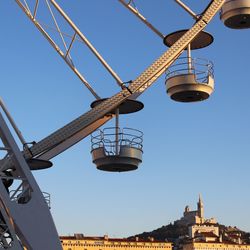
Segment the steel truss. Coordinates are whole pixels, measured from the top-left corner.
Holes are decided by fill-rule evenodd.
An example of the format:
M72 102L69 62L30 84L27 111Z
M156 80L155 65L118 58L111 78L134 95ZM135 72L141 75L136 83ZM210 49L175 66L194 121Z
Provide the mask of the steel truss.
M11 158L14 163L15 168L10 171L1 171L0 192L0 248L17 250L22 249L24 245L28 249L44 250L45 249L53 249L57 250L62 249L54 223L47 204L42 193L31 172L8 127L1 113L0 114L0 135L3 146L2 150L6 150L6 154L2 160L3 161L6 159ZM13 193L9 191L9 185L17 186Z

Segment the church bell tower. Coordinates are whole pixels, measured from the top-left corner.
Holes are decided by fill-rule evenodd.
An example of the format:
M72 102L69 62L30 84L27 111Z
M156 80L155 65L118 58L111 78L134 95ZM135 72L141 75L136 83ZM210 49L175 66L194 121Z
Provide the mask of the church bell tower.
M201 198L201 195L199 195L199 200L197 204L197 209L198 215L200 218L204 218L204 207L203 202Z

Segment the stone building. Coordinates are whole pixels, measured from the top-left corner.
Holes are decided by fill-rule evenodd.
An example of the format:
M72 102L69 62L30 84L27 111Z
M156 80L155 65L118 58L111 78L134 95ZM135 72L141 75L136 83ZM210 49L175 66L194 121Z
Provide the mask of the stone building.
M215 242L215 239L219 239L220 238L219 227L214 225L208 225L196 224L198 225L193 225L188 228L189 233L189 237L192 239L196 240L200 238L201 237L206 241L211 241L211 237ZM204 236L207 236L209 239L204 238Z
M172 250L172 243L166 242L155 241L152 237L147 240L140 240L137 236L134 240L114 238L110 238L106 235L103 237L86 237L82 234L76 234L73 236L61 236L60 238L63 250Z
M197 210L191 212L188 206L186 207L182 218L176 222L180 224L188 227L188 236L175 247L175 249L182 250L250 250L250 245L244 244L241 239L241 232L238 228L234 227L226 227L226 231L224 228L224 232L220 232L219 225L214 218L208 219L204 218L204 205L202 201L201 196L199 196L199 200L197 204Z
M205 220L204 213L204 205L202 200L201 195L199 195L199 199L197 205L197 210L195 210L191 211L189 206L186 206L184 211L183 216L180 220L175 221L175 225L176 224L187 226L197 224L215 224L217 223L215 219L214 218L206 219Z
M235 244L221 243L216 243L198 242L194 242L190 243L184 244L182 250L250 250L250 245Z

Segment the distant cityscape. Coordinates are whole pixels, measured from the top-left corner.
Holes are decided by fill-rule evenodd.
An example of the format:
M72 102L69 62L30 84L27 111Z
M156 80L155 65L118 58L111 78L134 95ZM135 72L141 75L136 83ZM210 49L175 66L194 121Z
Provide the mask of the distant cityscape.
M213 250L250 250L250 233L242 231L236 227L225 226L218 223L215 218L206 219L204 216L204 204L200 195L197 205L197 210L190 210L190 206L186 206L182 215L184 216L170 224L157 229L151 232L147 232L126 238L110 238L106 235L102 237L87 237L82 234L74 234L74 236L62 236L60 237L63 248L63 250L139 250Z

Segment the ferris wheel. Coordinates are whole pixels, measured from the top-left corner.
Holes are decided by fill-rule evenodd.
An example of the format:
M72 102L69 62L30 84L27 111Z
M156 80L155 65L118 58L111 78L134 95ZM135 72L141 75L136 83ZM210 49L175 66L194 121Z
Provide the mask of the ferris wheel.
M0 249L32 249L36 250L45 249L62 249L55 225L49 210L49 203L48 196L42 193L31 172L33 170L45 169L52 166L51 159L91 134L91 151L93 162L99 170L114 172L120 172L136 170L142 161L143 147L143 133L137 129L127 128L120 128L118 116L140 111L144 104L136 99L151 86L162 74L166 73L166 91L172 100L179 102L196 102L208 99L214 90L214 80L213 63L206 59L196 59L192 57L193 50L201 49L210 45L213 41L213 36L203 30L219 10L222 22L229 28L238 29L250 28L250 0L211 0L207 6L201 14L196 14L181 0L174 1L189 14L194 21L193 26L189 29L176 31L170 34L165 35L144 17L137 7L135 0L117 0L123 6L140 20L161 39L168 49L135 79L125 82L111 67L55 0L14 0L20 8L84 85L95 99L90 105L90 110L68 124L36 143L27 143L17 127L4 102L0 100L1 111L0 116L0 136L3 145L0 149L6 153L0 162L1 173L0 190ZM113 78L121 90L113 96L101 98L76 66L72 51L75 43L87 46L94 55ZM39 15L45 7L52 18L54 26L50 27L41 21ZM8 125L12 126L23 146L23 150L19 149ZM63 19L73 35L63 32L57 18ZM99 129L103 124L115 117L115 126L110 128ZM59 41L51 37L51 31L59 34ZM15 186L15 190L10 189Z

